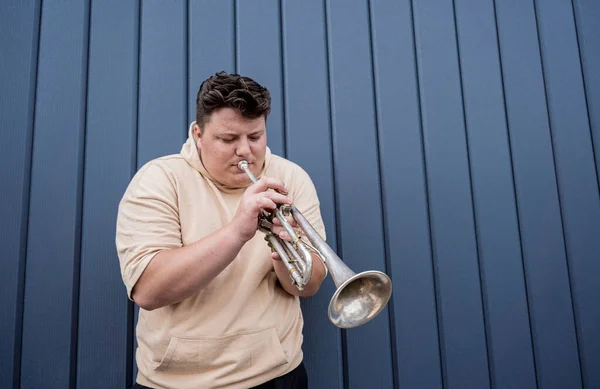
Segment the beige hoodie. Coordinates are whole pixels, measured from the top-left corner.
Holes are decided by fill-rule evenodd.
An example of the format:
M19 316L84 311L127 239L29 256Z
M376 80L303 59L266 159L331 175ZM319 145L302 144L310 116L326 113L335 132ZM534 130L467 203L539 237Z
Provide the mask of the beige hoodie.
M298 298L285 292L277 282L268 248L262 233L258 232L254 238L245 244L236 259L203 290L181 302L152 311L140 310L136 333L138 344L136 359L139 371L137 383L156 388L249 388L291 371L302 362L302 338L303 320ZM190 244L225 226L233 217L245 188L227 188L215 181L204 168L193 138L191 123L187 141L179 154L167 156L148 162L135 174L120 203L117 222L116 241L122 276L128 295L148 264L158 252ZM294 203L324 239L325 233L315 187L306 172L294 163L273 154L267 149L265 165L261 174L279 179L285 184Z

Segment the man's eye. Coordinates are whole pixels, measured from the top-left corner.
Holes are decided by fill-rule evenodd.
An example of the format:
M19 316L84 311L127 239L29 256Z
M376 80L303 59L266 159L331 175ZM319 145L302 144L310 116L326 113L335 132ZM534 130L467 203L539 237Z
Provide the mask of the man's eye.
M229 139L221 138L221 140L225 143L229 143L233 142L234 139Z
M258 141L260 138L260 136L252 136L248 138L252 141Z

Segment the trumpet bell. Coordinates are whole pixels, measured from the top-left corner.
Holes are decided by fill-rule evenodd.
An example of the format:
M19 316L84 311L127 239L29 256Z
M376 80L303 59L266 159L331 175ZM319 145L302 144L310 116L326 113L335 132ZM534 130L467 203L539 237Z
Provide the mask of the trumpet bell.
M384 308L390 298L392 290L392 283L388 276L384 273L377 271L364 271L349 278L339 286L330 301L328 312L330 321L336 326L340 328L352 328L360 326L377 316Z

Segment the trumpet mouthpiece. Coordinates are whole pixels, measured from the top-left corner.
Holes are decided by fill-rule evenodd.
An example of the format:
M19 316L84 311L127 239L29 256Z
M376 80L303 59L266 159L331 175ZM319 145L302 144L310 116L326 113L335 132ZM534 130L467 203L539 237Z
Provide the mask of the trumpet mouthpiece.
M254 175L250 170L248 162L246 160L242 160L237 163L238 168L246 173L253 183L256 183L257 181L256 177Z

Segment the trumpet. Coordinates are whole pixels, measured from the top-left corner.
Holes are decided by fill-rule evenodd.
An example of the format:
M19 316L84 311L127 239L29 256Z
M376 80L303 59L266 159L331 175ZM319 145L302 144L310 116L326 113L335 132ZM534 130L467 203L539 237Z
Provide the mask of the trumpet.
M299 290L303 290L304 286L310 281L312 273L312 258L311 251L320 257L332 278L336 288L328 307L328 316L333 325L345 329L361 326L376 317L386 306L391 296L392 288L392 283L390 279L385 273L374 270L365 271L357 274L350 269L330 247L303 215L294 205L280 205L272 212L263 211L259 218L259 230L265 234L265 239L272 250L277 252L288 270L293 283ZM280 238L272 232L274 218L278 219L291 238L291 242ZM249 168L247 161L242 160L238 164L238 168L246 173L254 184L258 181ZM290 214L311 243L303 239L301 234L296 232L287 219Z

